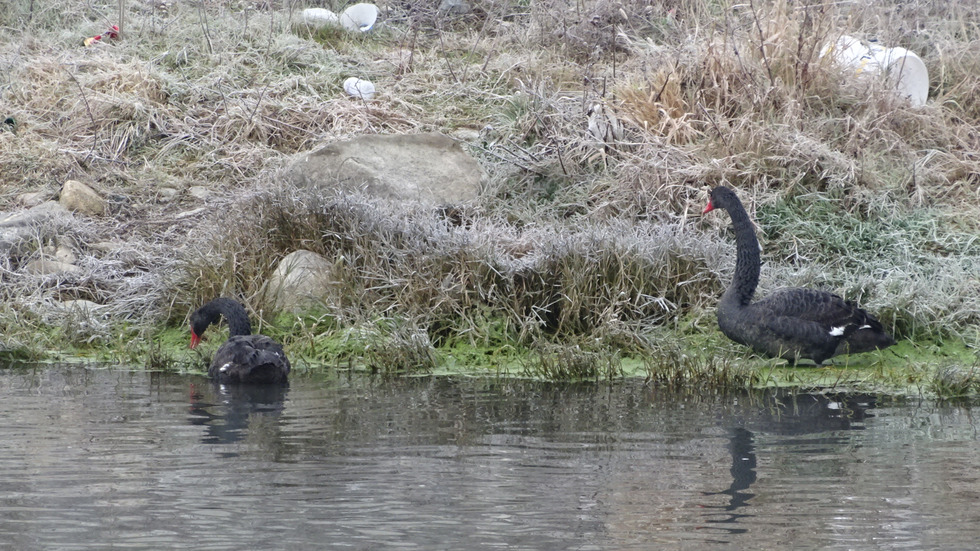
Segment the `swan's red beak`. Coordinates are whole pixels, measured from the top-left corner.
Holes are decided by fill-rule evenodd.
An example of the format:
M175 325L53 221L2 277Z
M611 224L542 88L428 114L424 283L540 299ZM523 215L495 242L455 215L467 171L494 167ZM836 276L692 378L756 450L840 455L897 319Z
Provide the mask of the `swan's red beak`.
M191 343L190 344L190 349L193 349L201 342L202 338L192 331Z
M715 208L709 197L709 200L706 206L702 212L702 214L705 214L711 211Z

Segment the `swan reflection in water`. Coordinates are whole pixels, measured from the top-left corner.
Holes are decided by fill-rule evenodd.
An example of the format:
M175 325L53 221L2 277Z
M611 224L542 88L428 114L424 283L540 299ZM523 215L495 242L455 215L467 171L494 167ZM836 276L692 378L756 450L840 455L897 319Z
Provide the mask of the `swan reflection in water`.
M875 407L876 399L873 395L859 394L853 395L811 394L775 396L775 402L762 419L748 422L749 427L758 425L757 432L788 437L825 433L827 437L820 439L829 445L837 441L834 432L845 430L863 430L864 426L856 423L873 416L869 411ZM731 535L747 533L748 529L737 525L740 520L754 515L739 511L750 506L750 501L756 494L748 491L757 480L756 433L744 427L733 427L727 448L731 457L731 483L727 489L717 492L703 492L704 496L729 495L728 503L723 505L701 505L705 509L713 509L718 512L705 513L711 517L704 522L712 524L701 528L719 530ZM772 444L789 446L800 445L798 441L791 438L783 441L777 440Z
M227 385L209 381L202 384L192 384L190 388L189 421L191 425L207 427L201 442L208 444L229 444L239 442L249 435L249 441L263 443L270 446L277 446L279 439L279 421L289 389L289 385L241 384Z

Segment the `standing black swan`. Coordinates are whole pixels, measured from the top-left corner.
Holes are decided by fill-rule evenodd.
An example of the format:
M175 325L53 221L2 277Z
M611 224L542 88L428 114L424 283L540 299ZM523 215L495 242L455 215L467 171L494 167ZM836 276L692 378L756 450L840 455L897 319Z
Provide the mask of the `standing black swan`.
M247 383L270 384L286 382L290 368L290 364L281 345L265 335L251 335L251 325L245 308L237 301L227 298L217 298L206 304L190 315L191 338L190 349L198 345L205 330L223 314L228 325L230 337L215 353L208 371L209 377L223 383Z
M888 347L895 343L876 318L862 309L836 295L822 291L800 288L780 290L757 302L752 303L760 273L759 244L750 218L734 191L724 186L713 188L703 214L715 209L725 209L730 215L736 236L737 259L732 284L723 295L717 309L718 324L723 333L734 341L749 346L760 354L787 359L793 364L801 358L811 359L819 366L827 359L840 354L860 353Z

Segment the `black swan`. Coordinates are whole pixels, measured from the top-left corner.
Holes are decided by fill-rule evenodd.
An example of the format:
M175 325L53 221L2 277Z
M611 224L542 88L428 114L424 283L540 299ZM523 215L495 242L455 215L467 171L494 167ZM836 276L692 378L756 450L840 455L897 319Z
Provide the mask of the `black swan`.
M859 353L888 347L896 343L875 317L838 296L827 292L801 288L780 290L752 304L760 273L760 249L751 220L734 191L724 186L718 186L712 190L703 214L715 209L723 209L729 213L736 236L737 259L732 283L722 296L717 309L719 328L733 341L749 346L758 353L789 360L792 365L802 358L812 359L818 366L835 355Z
M217 298L206 304L191 314L190 318L191 336L190 348L195 348L199 344L206 329L223 315L229 327L229 339L218 348L209 367L208 374L211 378L222 383L247 383L270 384L286 382L290 368L290 364L281 345L265 335L251 335L251 325L246 311L242 304L230 298Z

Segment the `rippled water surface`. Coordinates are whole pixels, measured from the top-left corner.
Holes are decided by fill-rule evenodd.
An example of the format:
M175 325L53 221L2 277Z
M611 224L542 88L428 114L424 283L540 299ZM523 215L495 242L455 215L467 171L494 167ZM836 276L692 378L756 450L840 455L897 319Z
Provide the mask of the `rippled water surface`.
M388 381L356 376L296 376L285 390L220 389L201 377L104 369L44 366L0 368L0 549L475 549L840 548L973 548L980 539L980 449L975 408L869 397L775 396L703 397L666 394L632 381L614 385L559 385L494 379L428 378Z

